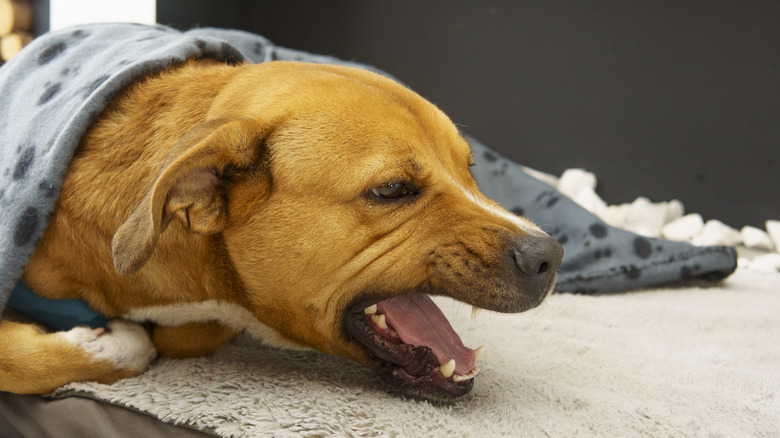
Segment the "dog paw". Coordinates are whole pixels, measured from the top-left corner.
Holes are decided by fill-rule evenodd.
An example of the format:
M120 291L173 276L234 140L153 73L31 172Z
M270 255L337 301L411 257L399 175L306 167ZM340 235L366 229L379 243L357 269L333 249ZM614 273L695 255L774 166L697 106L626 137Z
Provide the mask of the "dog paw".
M147 331L139 324L121 320L112 320L105 329L101 328L93 329L85 327L77 327L61 334L68 342L77 346L89 354L96 360L108 361L114 365L115 369L131 370L141 374L157 354L156 350Z

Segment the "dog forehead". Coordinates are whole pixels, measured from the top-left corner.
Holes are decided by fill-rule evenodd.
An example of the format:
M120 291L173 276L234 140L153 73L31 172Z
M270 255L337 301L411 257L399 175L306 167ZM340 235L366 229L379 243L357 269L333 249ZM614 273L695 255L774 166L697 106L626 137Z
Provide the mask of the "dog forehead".
M245 89L238 88L229 93L219 107L229 112L238 110L276 121L264 143L268 148L275 185L304 186L338 184L358 185L375 183L372 178L397 178L410 177L421 170L445 166L453 172L468 172L470 149L448 117L434 105L409 89L385 77L356 69L294 63L273 63L264 67L255 67L263 80L257 82L262 98L245 99Z
M303 132L293 129L278 136L271 147L273 178L278 185L302 188L337 184L345 188L366 189L392 181L405 180L413 181L432 174L469 174L468 166L471 160L471 152L466 142L456 133L441 133L441 128L427 126L416 121L400 120L389 115L383 121L375 123L360 123L348 120L335 124L327 124L319 129L308 123Z
M333 108L325 107L298 113L287 119L284 125L279 127L269 144L274 167L282 178L288 176L295 184L305 181L314 173L321 179L327 179L329 175L342 178L346 175L354 179L369 180L376 174L391 178L410 177L424 168L444 167L452 172L467 171L471 158L470 148L449 119L443 113L426 108L421 111L415 111L395 105L382 105L375 102L368 107Z

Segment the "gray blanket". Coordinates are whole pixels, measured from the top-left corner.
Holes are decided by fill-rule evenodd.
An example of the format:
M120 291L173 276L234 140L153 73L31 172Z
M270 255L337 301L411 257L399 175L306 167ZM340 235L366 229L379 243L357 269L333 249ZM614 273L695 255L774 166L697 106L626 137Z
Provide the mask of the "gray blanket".
M98 24L76 27L47 34L36 39L18 55L0 69L0 255L0 312L42 236L56 203L69 161L82 136L116 93L135 79L191 58L210 58L229 63L247 61L256 63L279 60L342 64L371 69L366 66L278 47L261 36L234 30L200 29L182 32L167 27L127 24ZM563 244L566 254L560 270L557 290L590 293L623 291L671 281L700 277L719 279L729 275L736 268L736 254L732 247L696 248L686 244L645 238L610 227L553 189L526 174L519 165L504 159L475 140L470 139L475 155L474 174L484 193L512 211L530 218Z

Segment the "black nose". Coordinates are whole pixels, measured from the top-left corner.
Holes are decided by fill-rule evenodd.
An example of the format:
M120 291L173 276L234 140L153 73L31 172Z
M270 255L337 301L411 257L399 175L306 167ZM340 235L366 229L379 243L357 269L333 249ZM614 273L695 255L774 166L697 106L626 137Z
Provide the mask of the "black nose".
M561 262L563 255L563 249L558 241L548 236L541 236L527 235L518 239L512 255L519 271L526 277L542 279L553 277Z

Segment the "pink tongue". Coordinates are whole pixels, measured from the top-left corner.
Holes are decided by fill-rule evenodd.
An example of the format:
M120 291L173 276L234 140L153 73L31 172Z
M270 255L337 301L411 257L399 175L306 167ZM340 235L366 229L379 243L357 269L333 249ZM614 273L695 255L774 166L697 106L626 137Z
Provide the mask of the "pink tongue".
M439 308L426 294L415 294L392 298L381 302L377 304L377 313L384 314L387 322L396 331L403 342L417 347L422 346L430 348L442 365L447 363L451 358L456 360L455 374L467 375L474 367L475 358L473 350L464 346L461 340Z

